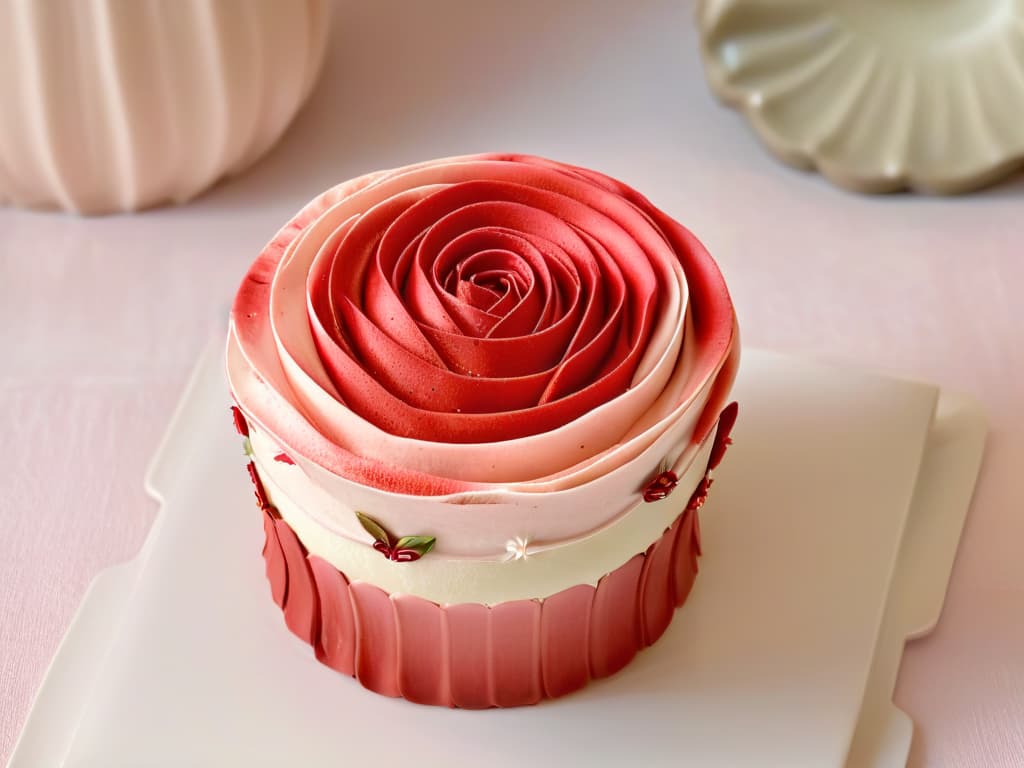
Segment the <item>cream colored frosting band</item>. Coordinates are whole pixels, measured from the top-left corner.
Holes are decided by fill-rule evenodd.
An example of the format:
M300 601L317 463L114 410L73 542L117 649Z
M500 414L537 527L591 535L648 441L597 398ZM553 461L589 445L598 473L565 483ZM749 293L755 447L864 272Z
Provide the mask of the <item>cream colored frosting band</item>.
M469 603L495 604L505 601L545 597L580 584L595 585L604 576L655 542L682 512L705 472L713 441L713 434L695 451L672 494L658 502L640 502L606 526L578 539L546 547L543 542L530 543L528 531L510 532L510 551L504 559L447 558L433 552L412 563L390 561L371 547L368 534L364 543L336 534L304 510L275 479L284 473L267 465L273 461L272 444L256 430L251 431L255 461L270 500L311 554L321 557L346 574L349 580L371 583L391 594L411 594L440 604ZM299 467L279 464L280 468L301 475ZM403 531L397 534L420 534L429 532Z

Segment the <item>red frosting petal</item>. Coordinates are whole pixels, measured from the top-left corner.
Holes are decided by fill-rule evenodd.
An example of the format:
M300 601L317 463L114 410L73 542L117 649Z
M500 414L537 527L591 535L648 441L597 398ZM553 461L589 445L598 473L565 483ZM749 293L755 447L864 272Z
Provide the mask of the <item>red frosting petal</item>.
M421 197L418 192L397 196L371 210L346 230L330 261L322 259L311 272L310 310L317 348L334 385L348 406L387 431L416 438L466 442L505 440L553 429L621 393L629 384L650 335L658 303L655 277L647 256L629 234L599 212L561 195L518 185L481 181L452 186ZM482 266L490 273L501 272L526 292L501 318L446 290L460 274ZM477 355L445 355L423 348L429 334L466 339L477 351ZM525 376L490 376L510 361L539 360L549 367ZM602 266L609 271L612 294L623 297L607 316ZM601 241L616 244L620 259L612 261ZM384 308L387 323L372 321ZM405 243L400 235L423 234ZM457 361L456 370L437 358Z
M708 469L713 470L719 465L728 447L732 443L731 434L738 415L738 403L734 401L723 410L719 418L719 423L709 459Z

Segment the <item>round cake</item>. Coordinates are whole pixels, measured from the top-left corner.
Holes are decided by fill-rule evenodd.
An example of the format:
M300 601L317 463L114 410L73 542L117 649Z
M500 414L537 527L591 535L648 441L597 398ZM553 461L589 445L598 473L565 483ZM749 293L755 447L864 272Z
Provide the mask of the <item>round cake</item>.
M719 268L690 232L631 188L600 173L532 156L489 154L444 159L361 176L320 194L281 229L248 270L233 306L226 350L235 426L242 435L266 535L264 556L272 593L290 630L312 646L318 660L379 693L422 703L469 708L524 705L563 695L617 671L661 636L693 586L700 549L698 515L736 416L736 403L727 405L740 353L735 313Z

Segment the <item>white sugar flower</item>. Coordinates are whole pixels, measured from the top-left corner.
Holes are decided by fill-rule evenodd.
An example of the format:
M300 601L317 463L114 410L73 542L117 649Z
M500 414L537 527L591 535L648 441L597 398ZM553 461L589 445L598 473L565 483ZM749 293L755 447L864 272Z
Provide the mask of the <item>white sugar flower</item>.
M506 543L507 560L519 560L527 558L529 551L529 541L527 537L516 536Z

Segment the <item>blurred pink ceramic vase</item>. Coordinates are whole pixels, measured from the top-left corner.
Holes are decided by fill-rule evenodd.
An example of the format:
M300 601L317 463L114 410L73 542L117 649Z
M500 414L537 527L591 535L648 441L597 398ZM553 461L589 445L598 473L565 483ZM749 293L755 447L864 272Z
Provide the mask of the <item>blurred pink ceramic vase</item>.
M194 0L190 2L97 0L93 2L0 0L0 167L0 203L92 214L131 211L165 203L180 203L200 194L221 178L243 171L279 139L311 90L322 61L327 35L327 0Z

